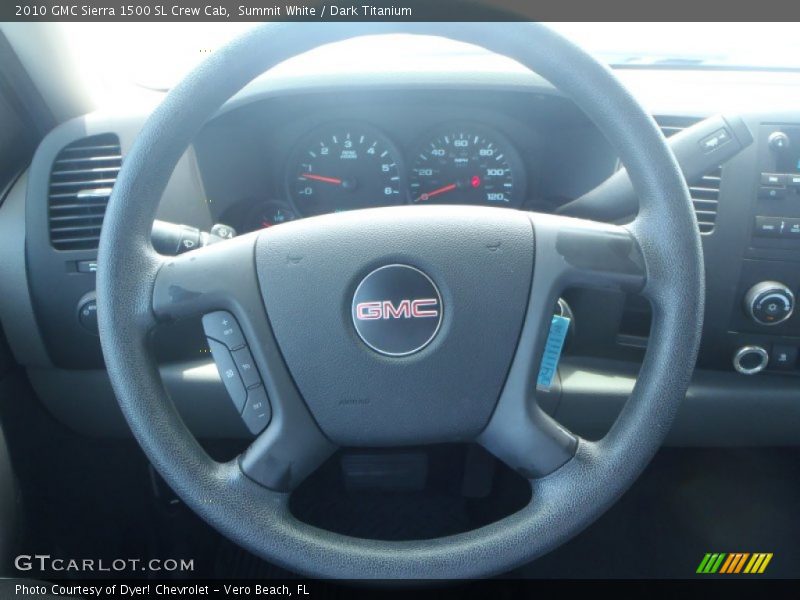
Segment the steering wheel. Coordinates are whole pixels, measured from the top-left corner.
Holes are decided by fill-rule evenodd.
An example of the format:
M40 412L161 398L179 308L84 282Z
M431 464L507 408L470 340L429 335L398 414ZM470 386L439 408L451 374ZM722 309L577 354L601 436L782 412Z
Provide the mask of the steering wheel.
M655 123L605 66L544 26L531 23L268 24L255 29L212 55L171 91L147 121L125 159L108 206L100 242L97 293L100 335L108 372L122 410L137 440L155 467L185 503L226 536L261 557L292 570L316 576L352 578L473 578L504 572L548 552L590 524L630 486L658 449L686 392L698 350L704 301L704 278L701 243L686 184ZM358 36L387 33L433 35L471 43L514 59L549 80L584 111L614 145L641 199L637 218L624 226L497 208L438 206L381 208L316 217L249 234L176 257L157 255L149 238L157 207L173 168L203 124L240 88L273 65L317 46ZM340 446L391 446L475 440L530 481L532 496L526 507L492 524L447 538L397 542L359 539L318 529L295 519L289 509L289 493ZM535 400L536 379L557 298L567 286L640 292L651 302L653 314L649 345L633 392L608 434L597 443L577 438L541 410ZM269 424L237 459L221 464L208 456L184 424L164 388L148 340L157 324L223 310L237 321L266 389Z

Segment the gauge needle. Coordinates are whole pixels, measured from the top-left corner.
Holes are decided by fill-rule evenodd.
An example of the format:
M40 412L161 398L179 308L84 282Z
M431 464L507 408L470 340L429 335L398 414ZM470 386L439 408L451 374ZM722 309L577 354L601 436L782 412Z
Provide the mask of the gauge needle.
M456 189L458 184L453 183L448 185L438 188L430 192L423 194L419 196L418 201L425 201L433 197Z
M323 176L311 173L302 173L300 176L301 178L313 180L336 185L341 185L343 182L343 180L338 178L330 177Z

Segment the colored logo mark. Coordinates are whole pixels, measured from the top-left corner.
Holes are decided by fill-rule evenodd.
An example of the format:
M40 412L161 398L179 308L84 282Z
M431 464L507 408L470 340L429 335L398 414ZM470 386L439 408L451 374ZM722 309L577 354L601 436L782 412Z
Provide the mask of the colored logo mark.
M773 553L706 553L701 562L697 568L696 573L701 574L760 574L764 573L773 556Z

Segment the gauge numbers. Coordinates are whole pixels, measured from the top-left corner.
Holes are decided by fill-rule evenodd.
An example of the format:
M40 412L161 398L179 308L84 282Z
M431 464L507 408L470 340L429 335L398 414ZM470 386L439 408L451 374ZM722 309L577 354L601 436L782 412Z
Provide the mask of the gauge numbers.
M442 203L505 206L519 206L524 194L524 175L519 156L514 148L500 134L484 131L471 126L449 128L420 146L414 155L409 184L411 201L417 203Z
M398 204L403 202L405 185L404 171L396 148L383 134L368 125L359 123L327 126L314 132L301 143L293 156L287 175L288 193L298 212L305 216L310 216L340 211Z

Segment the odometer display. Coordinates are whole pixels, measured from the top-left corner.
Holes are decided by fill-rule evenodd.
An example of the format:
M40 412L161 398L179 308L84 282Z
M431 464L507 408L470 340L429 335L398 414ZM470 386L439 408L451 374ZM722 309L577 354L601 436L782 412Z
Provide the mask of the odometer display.
M333 212L397 204L402 202L404 185L403 170L399 162L399 154L392 143L381 133L371 127L360 124L335 124L316 131L302 141L293 155L287 177L288 192L298 212L306 217Z
M519 206L524 194L524 176L520 158L513 147L497 133L479 131L472 127L450 127L417 149L409 180L411 200L418 203L476 204L502 206Z

